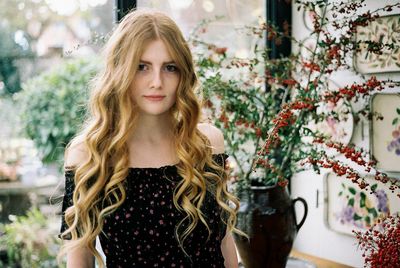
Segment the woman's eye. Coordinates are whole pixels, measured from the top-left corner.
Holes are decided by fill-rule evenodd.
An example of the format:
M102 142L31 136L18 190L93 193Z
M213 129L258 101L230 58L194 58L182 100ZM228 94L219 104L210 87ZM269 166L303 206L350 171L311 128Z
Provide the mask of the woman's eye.
M174 65L173 65L169 64L171 65L166 65L165 67L166 71L170 72L174 72L178 71L178 68Z
M141 63L141 64L138 65L138 69L139 71L143 71L147 70L147 66L146 65Z

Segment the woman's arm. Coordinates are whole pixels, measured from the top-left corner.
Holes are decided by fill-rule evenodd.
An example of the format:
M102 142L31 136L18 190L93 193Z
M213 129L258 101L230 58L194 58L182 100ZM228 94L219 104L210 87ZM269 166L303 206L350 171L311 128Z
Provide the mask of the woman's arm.
M94 257L90 251L86 248L78 248L80 249L75 249L75 250L68 253L67 254L67 268L94 268L95 266Z
M95 264L93 255L88 248L84 247L73 250L67 253L67 268L95 268L94 263ZM82 142L73 142L65 153L64 166L67 167L72 167L86 160L87 154L85 150ZM70 241L64 239L64 243L69 243Z
M224 146L224 137L222 131L213 125L206 123L202 123L198 125L198 129L204 134L208 137L213 148L213 153L222 153L225 151ZM223 256L225 260L224 264L226 268L238 268L238 260L236 252L236 247L233 238L232 234L227 232L221 244L221 248Z
M227 232L223 240L222 239L221 247L222 253L225 260L224 264L226 268L238 268L238 259L236 251L236 248L232 234Z

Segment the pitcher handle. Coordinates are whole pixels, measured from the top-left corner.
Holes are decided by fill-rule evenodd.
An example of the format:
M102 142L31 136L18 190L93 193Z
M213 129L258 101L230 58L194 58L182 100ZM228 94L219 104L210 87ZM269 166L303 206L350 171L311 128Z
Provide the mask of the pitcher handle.
M303 204L304 208L304 214L300 222L301 223L296 223L297 232L301 228L304 223L308 213L308 207L307 203L303 198L299 197L296 198L292 200L293 207L296 202L299 201Z

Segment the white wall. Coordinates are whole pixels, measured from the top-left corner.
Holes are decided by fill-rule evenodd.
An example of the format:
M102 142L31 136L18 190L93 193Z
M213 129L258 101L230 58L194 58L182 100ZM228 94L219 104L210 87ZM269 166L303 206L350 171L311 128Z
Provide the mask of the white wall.
M311 171L305 171L295 175L292 179L291 184L292 199L298 196L305 198L309 207L308 216L305 223L297 235L294 245L295 249L308 254L331 260L354 267L363 267L363 260L361 251L357 249L357 240L351 235L343 234L330 230L325 222L327 193L325 191L324 172L319 175ZM369 150L369 121L360 122L354 127L352 140L356 145ZM295 4L292 11L293 27L293 35L299 40L309 37L310 33L304 25L302 17L302 11L298 12ZM362 81L360 77L349 71L345 71L332 76L332 80L340 86L351 84L355 81ZM389 3L396 3L399 1L380 1L366 0L367 9L374 9ZM389 78L400 81L400 73L376 74L378 79L385 79ZM300 218L303 214L303 210L301 205L296 207L297 218ZM395 89L387 90L383 92L400 92L399 88ZM399 14L400 10L396 8L391 14ZM399 174L388 174L392 176L400 177ZM364 135L362 139L361 135L362 126ZM319 193L319 197L317 201L317 190ZM381 13L381 15L386 14L390 13ZM370 77L367 74L366 78Z
M325 222L326 205L324 201L326 197L324 190L323 172L320 176L312 171L305 171L294 176L291 181L292 198L301 197L305 199L308 205L308 215L304 224L300 230L295 240L294 247L296 250L319 257L355 267L362 267L363 261L361 255L361 251L357 250L357 240L350 235L340 234L329 229ZM296 205L296 215L299 222L304 212L301 205ZM317 201L317 191L319 192Z

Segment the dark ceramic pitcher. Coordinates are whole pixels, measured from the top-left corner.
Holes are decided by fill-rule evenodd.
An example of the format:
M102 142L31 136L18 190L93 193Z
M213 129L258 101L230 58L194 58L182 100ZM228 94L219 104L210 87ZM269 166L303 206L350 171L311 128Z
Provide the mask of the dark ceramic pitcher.
M249 239L234 234L235 242L245 268L284 268L293 245L294 238L306 219L308 209L306 201L302 198L291 199L286 187L274 186L270 187L264 186L252 186L250 191L245 196L241 196L240 208L238 212L238 216L237 227L249 235ZM296 221L294 204L299 200L304 206L304 214L299 224Z

